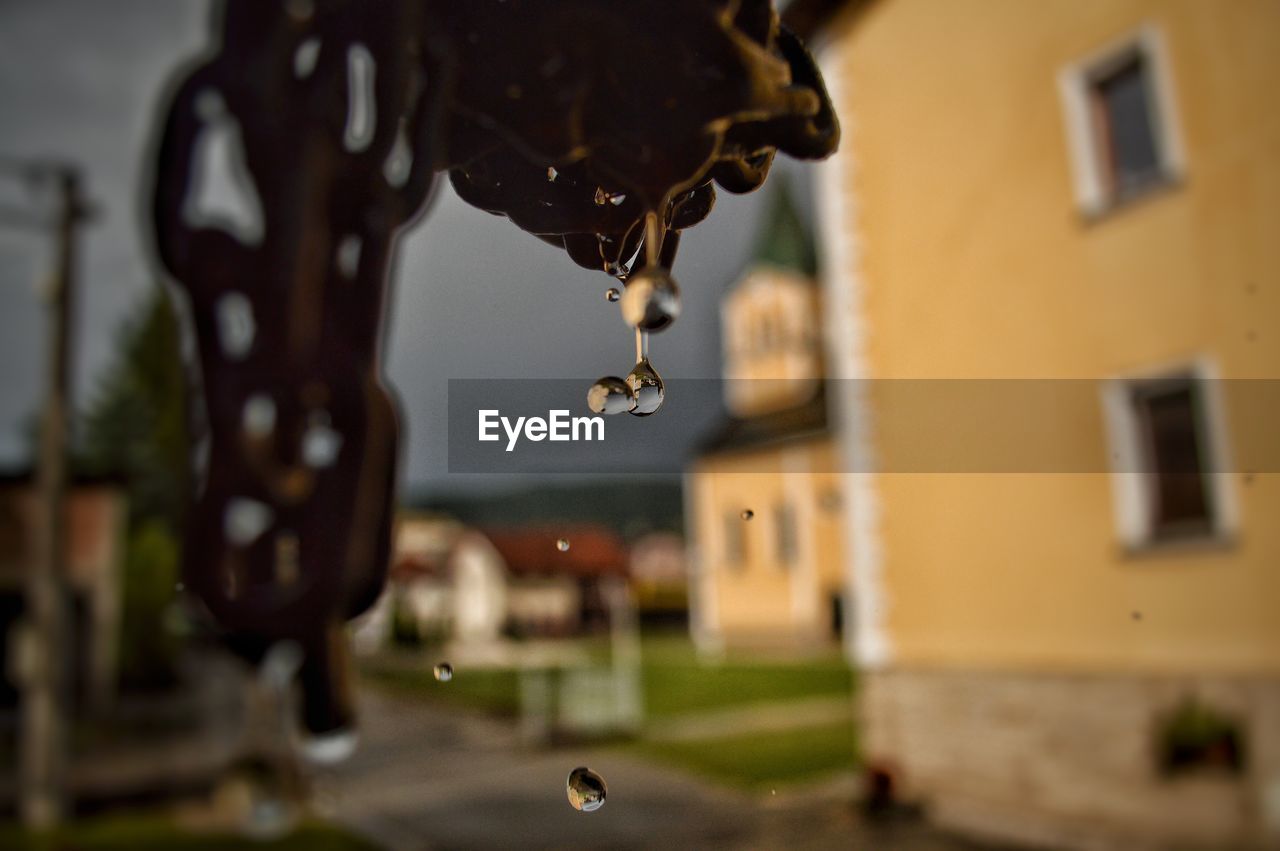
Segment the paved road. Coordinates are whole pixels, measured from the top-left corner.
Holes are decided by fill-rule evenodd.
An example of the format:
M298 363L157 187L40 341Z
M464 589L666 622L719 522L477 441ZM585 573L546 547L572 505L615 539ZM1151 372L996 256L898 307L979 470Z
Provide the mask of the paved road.
M890 849L904 851L956 851L975 847L939 837L916 825L873 831L858 820L846 794L758 797L724 790L606 748L535 750L521 746L512 727L498 721L457 714L366 688L362 690L362 743L359 752L320 785L335 817L392 849L546 848L673 849L682 848ZM567 804L564 788L566 774L582 763L603 774L608 784L607 804L594 814L578 813Z

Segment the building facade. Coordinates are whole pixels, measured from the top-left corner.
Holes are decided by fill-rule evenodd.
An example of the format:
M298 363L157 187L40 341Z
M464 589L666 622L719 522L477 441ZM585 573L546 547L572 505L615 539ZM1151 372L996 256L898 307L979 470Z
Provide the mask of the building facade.
M1275 847L1280 835L1280 469L1275 463L1280 337L1280 112L1268 106L1280 84L1280 5L1262 0L1212 4L1185 0L1071 2L880 0L850 5L829 30L820 59L845 129L841 151L822 168L818 182L828 349L844 488L850 656L866 671L860 695L865 758L905 796L920 800L945 824L999 837L1071 847Z
M821 338L821 302L813 243L783 184L773 195L753 263L721 301L726 421L707 441L685 478L685 495L691 553L690 590L692 634L700 649L715 651L727 645L817 646L837 641L843 628L843 544L840 483L827 413L828 401Z

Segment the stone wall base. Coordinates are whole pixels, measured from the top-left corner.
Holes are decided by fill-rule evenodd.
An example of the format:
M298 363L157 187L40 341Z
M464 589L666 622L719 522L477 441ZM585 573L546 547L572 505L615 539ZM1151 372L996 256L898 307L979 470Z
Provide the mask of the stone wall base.
M866 761L891 772L899 797L923 803L937 824L976 836L1053 848L1093 849L1280 848L1280 680L1200 676L1151 676L996 673L901 669L868 672L863 676L860 708ZM1162 772L1156 753L1160 720L1190 697L1232 718L1243 731L1245 760L1241 772L1200 768L1171 776Z

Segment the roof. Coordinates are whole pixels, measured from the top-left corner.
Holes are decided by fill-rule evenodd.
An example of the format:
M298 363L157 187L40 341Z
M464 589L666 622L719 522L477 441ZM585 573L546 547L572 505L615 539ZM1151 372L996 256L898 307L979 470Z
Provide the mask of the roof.
M756 249L752 259L754 265L768 265L796 272L811 279L817 278L817 253L812 235L797 211L788 181L781 175L775 175L776 184L770 195L763 225L755 241Z
M570 575L579 577L624 576L627 571L627 553L619 537L605 528L592 526L577 526L565 528L539 528L488 530L487 536L499 553L513 576L536 575ZM569 549L562 552L556 544L561 537L569 542Z
M792 407L747 418L727 416L709 438L699 444L697 455L702 456L754 449L823 437L830 433L826 386L824 381L810 401Z

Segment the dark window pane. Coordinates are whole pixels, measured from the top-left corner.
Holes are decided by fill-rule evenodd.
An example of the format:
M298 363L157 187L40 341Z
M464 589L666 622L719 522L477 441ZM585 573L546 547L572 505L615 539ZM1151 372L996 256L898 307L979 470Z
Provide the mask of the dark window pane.
M725 561L733 566L740 567L745 566L746 554L745 532L742 519L738 513L727 513L724 518L725 542Z
M1164 382L1135 390L1135 401L1145 434L1149 467L1155 477L1154 530L1157 538L1207 532L1211 527L1211 509L1207 495L1206 469L1201 450L1203 441L1195 389L1190 379L1172 382Z
M1121 195L1140 187L1160 176L1159 161L1152 118L1153 106L1147 66L1141 57L1136 57L1117 70L1097 80L1095 90L1103 124L1104 142L1111 168L1114 190Z
M796 521L794 511L787 505L775 507L775 525L777 560L784 566L789 564L797 557L797 538Z

